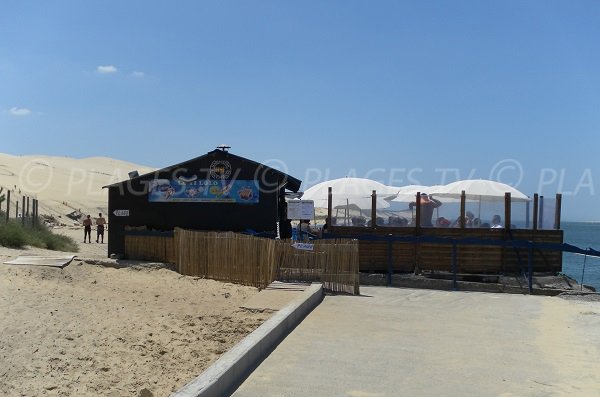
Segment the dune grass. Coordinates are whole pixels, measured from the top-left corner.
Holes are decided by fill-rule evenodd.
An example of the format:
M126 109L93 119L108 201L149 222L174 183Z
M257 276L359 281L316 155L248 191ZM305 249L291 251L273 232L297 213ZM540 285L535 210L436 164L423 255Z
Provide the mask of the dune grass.
M20 220L10 220L7 222L4 214L0 212L0 245L13 248L21 248L25 246L30 246L52 250L60 251L75 252L79 251L77 244L71 237L60 235L54 233L42 223L38 221L36 227L29 224L23 225Z

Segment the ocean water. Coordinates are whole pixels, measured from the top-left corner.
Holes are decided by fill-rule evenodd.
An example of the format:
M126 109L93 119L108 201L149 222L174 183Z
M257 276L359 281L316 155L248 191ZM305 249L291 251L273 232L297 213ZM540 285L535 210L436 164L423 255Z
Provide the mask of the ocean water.
M564 232L564 242L574 245L581 248L592 248L600 251L600 223L568 222L562 222L561 227ZM580 283L582 282L582 277L584 261L585 256L569 253L563 253L563 273L576 280ZM585 261L585 272L583 275L583 283L591 286L600 292L600 258L594 257L588 257Z

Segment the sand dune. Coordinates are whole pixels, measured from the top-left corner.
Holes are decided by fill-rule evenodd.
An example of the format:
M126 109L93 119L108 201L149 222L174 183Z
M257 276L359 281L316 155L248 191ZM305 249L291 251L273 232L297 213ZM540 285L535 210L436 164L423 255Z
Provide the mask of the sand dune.
M11 197L11 217L15 213L16 201L20 202L23 195L37 198L40 203L39 213L59 217L66 221L65 216L75 210L80 210L85 213L95 214L99 212L106 213L108 205L107 190L101 187L128 178L128 172L136 170L141 174L153 171L152 168L106 157L94 157L78 159L74 158L39 155L17 156L0 153L0 188L12 190ZM6 209L4 204L1 209Z

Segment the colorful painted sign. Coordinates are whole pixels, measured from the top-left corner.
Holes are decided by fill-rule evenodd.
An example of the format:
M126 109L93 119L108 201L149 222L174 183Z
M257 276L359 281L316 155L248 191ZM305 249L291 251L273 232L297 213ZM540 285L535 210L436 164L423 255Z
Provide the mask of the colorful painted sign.
M192 177L188 178L181 177L175 180L161 179L156 179L150 182L148 198L149 202L201 202L224 203L255 204L259 202L259 189L257 181L253 180L229 180L225 179L217 180L200 180Z

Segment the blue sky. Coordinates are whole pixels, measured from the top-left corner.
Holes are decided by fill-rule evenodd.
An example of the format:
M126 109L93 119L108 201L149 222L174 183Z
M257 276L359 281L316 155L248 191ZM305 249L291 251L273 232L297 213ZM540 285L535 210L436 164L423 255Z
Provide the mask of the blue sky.
M39 2L3 0L0 21L0 152L15 154L41 154L83 157L104 155L160 168L206 153L222 142L233 146L231 152L276 166L311 184L343 176L367 176L393 185L446 183L467 177L500 179L528 194L539 192L547 197L563 192L563 219L600 221L600 159L598 155L600 120L600 3L595 1L418 1L302 1L176 1L63 1Z

